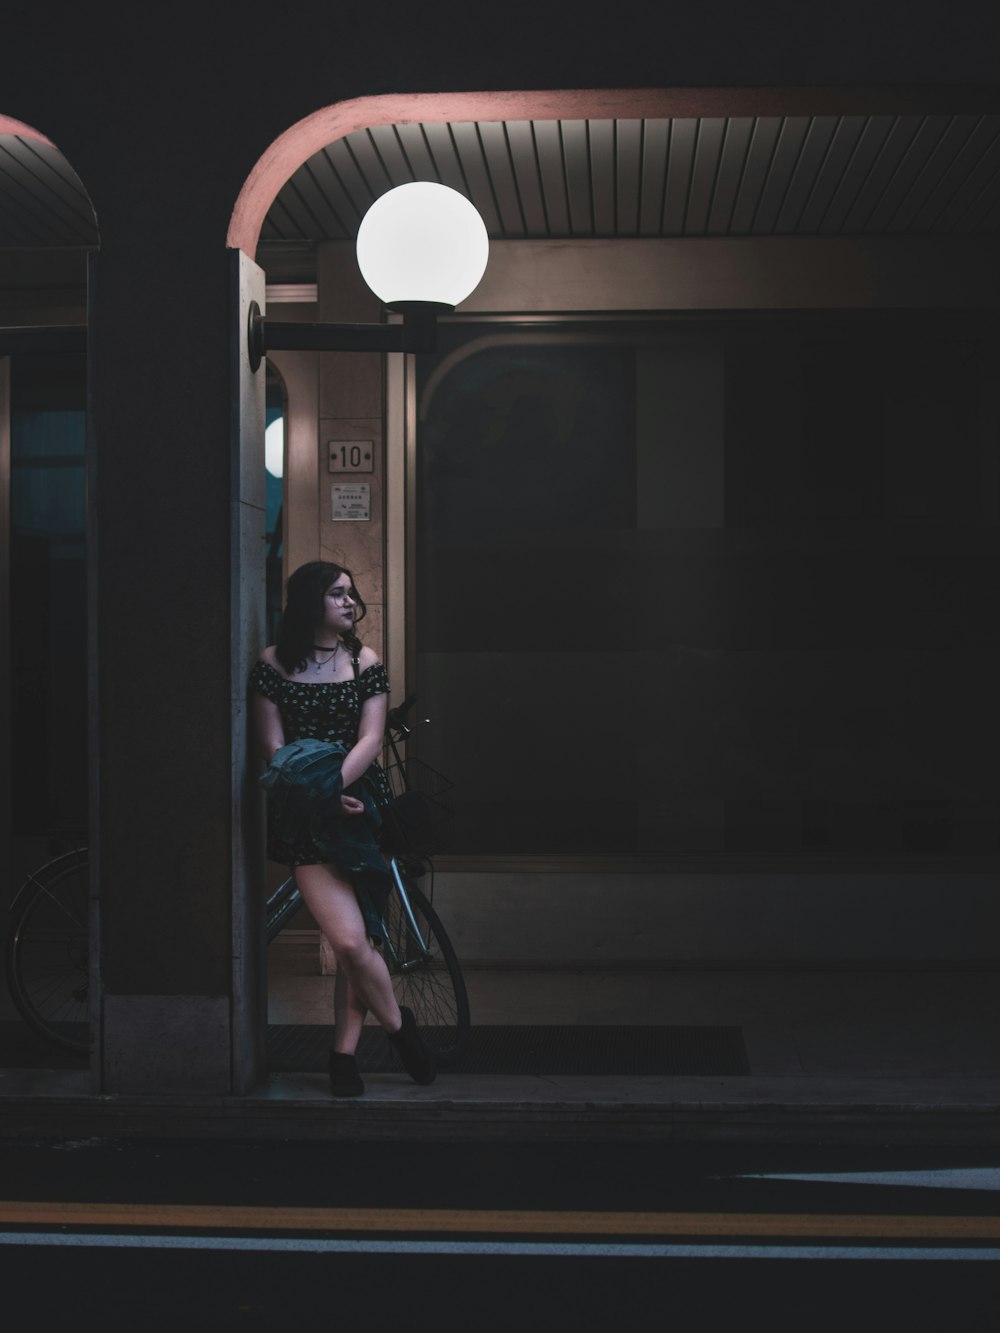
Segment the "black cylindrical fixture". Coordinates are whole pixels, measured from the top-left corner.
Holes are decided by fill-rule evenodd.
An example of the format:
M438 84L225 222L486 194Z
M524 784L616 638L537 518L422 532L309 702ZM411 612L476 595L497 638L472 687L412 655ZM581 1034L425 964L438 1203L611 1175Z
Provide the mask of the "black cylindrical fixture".
M263 356L272 351L428 352L435 350L436 322L439 314L452 312L453 307L443 303L407 302L391 307L403 314L403 324L353 324L273 321L263 316L254 301L249 312L248 351L252 369L257 369Z

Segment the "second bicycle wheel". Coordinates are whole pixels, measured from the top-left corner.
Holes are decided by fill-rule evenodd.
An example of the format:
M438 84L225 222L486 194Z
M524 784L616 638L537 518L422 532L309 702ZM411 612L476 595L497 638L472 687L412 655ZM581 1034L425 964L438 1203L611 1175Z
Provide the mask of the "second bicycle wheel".
M470 1016L466 986L456 954L436 912L423 893L409 879L403 878L419 938L415 933L398 892L392 892L384 921L388 936L384 953L399 1004L411 1008L425 1042L433 1051L439 1065L446 1067L459 1063L469 1040Z
M11 995L18 1010L29 1025L43 1037L64 1049L82 1054L89 1050L88 1005L89 967L88 901L89 897L88 855L85 849L60 856L29 878L16 903L7 942L7 969Z

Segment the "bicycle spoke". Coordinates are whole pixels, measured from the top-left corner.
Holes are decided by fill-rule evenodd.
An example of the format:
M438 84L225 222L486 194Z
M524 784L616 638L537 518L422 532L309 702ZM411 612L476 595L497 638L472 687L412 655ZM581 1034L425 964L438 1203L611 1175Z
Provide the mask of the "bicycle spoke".
M64 900L46 887L42 891L42 896L56 908L60 913L64 915L81 931L86 931L87 927L86 916L72 911Z
M443 1064L453 1063L460 1057L467 1041L469 1025L468 1007L464 984L456 957L436 913L419 890L400 875L386 915L387 940L386 957L399 1002L412 1010L425 1039ZM409 903L412 920L401 899L404 893Z
M89 882L86 852L77 851L58 858L28 878L18 903L7 946L7 963L11 994L17 1009L31 1026L46 1039L83 1055L88 1049L89 942L88 933Z

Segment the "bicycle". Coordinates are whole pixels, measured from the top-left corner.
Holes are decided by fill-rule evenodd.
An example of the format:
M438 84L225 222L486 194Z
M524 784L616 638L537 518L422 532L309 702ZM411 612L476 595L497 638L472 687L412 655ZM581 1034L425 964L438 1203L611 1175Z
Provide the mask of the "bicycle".
M400 757L399 746L412 733L405 716L416 700L413 695L387 714L386 743L391 759L385 768L396 799L383 814L383 848L387 855L393 886L382 922L386 934L383 952L399 1003L412 1009L420 1032L441 1067L455 1066L465 1054L472 1025L467 990L458 958L433 903L433 864L431 858L439 815L446 811L438 799L449 787L435 770L415 759ZM291 875L267 899L267 939L270 944L303 901ZM414 881L429 872L432 876L430 893L425 895Z
M411 733L405 717L414 700L412 696L388 713L386 743L391 759L385 768L396 798L385 814L384 832L392 889L383 922L386 937L383 951L399 1002L413 1011L424 1038L442 1068L458 1064L468 1044L471 1023L467 990L458 957L433 904L433 852L436 815L446 811L438 799L448 786L430 767L400 756L399 747ZM82 1055L89 1053L89 860L87 846L80 846L53 858L27 877L11 903L6 952L8 985L16 1009L34 1031L57 1047ZM291 875L268 897L265 907L265 939L270 945L297 910L303 901ZM431 889L426 895L414 881L430 872Z
M88 1008L89 976L89 862L87 846L80 846L58 855L27 876L11 903L9 929L6 942L6 970L11 997L20 1015L36 1033L58 1047L83 1056L90 1048Z

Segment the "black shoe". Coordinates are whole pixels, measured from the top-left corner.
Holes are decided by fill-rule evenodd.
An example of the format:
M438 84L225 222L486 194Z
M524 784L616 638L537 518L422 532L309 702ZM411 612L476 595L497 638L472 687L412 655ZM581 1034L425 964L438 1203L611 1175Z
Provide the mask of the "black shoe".
M406 1007L401 1007L402 1027L396 1032L387 1034L389 1040L399 1055L407 1072L413 1080L419 1084L426 1085L434 1081L437 1071L434 1055L426 1045L420 1035L412 1011Z
M331 1051L329 1058L329 1077L332 1096L343 1097L359 1096L365 1092L365 1086L359 1074L355 1055Z

